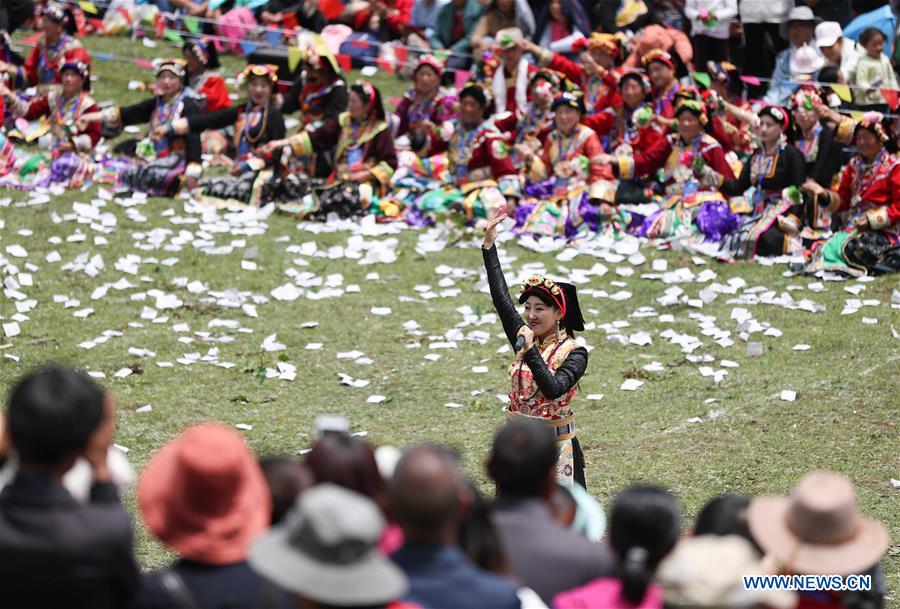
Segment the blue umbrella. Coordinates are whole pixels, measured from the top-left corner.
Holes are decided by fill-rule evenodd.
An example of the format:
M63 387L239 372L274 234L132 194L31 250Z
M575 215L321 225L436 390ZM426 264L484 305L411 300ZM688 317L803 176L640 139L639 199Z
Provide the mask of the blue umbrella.
M885 43L884 52L890 57L892 52L897 24L897 18L893 13L889 4L887 4L876 10L860 15L843 28L843 35L858 42L861 33L866 29L872 27L876 28L884 34L885 38Z

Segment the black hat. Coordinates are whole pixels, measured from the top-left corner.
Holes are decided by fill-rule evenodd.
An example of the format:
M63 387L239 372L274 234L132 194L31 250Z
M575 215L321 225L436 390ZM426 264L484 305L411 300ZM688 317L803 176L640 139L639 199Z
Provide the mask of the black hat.
M564 314L561 321L566 328L568 334L572 336L575 331L584 331L584 321L578 300L575 286L571 284L562 282L556 282L536 274L523 283L519 299L520 304L524 303L530 296L535 295L548 305L556 308Z

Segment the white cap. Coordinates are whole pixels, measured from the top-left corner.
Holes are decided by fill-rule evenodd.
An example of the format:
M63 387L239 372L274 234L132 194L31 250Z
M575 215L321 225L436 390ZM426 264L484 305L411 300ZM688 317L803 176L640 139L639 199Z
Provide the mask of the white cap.
M826 47L830 47L836 43L843 35L841 26L838 22L832 21L827 21L818 24L815 29L815 45L821 48Z

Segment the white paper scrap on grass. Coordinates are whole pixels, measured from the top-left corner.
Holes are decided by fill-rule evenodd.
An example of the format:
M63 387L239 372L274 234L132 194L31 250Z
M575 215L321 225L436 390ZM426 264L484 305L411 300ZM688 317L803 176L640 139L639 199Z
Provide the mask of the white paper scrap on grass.
M783 390L780 394L780 400L791 402L795 401L797 394L794 390Z
M621 384L620 389L627 391L634 391L640 388L644 383L643 381L636 379L628 378Z
M371 395L366 399L367 403L380 403L386 400L386 397L381 395Z
M5 336L9 338L17 336L22 332L19 325L17 322L13 321L14 322L2 323Z

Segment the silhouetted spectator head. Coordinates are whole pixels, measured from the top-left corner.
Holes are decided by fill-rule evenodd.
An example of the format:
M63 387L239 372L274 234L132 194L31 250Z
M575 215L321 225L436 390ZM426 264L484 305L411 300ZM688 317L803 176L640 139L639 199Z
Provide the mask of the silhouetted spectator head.
M538 421L518 418L511 421L495 435L491 454L487 464L489 474L496 483L498 494L513 497L550 497L555 485L555 472L558 453L556 443L551 430Z
M681 531L681 511L678 502L664 489L654 486L633 486L621 492L614 501L610 515L609 542L619 559L619 576L622 582L622 597L636 605L642 601L656 569L677 542Z
M62 366L52 365L26 375L13 387L8 400L6 432L11 445L24 466L51 468L62 474L72 466L77 458L87 446L92 435L103 421L105 395L103 390L86 375Z
M272 499L271 521L273 525L281 521L285 513L294 505L299 494L314 485L313 476L305 464L295 459L280 457L263 457L258 461L265 477Z
M737 535L749 541L761 552L753 539L749 529L746 514L750 501L750 497L737 493L726 493L710 500L701 510L696 519L694 530L694 536L707 535L725 536L730 535Z
M432 541L455 545L463 507L471 503L471 497L462 482L462 476L457 464L446 452L432 446L420 446L409 449L399 461L390 484L390 496L392 513L397 522L403 529L406 538L410 540Z
M346 433L328 433L321 437L314 445L305 462L312 474L316 484L330 482L364 495L375 501L383 510L386 506L385 485L378 468L373 449L368 444Z

